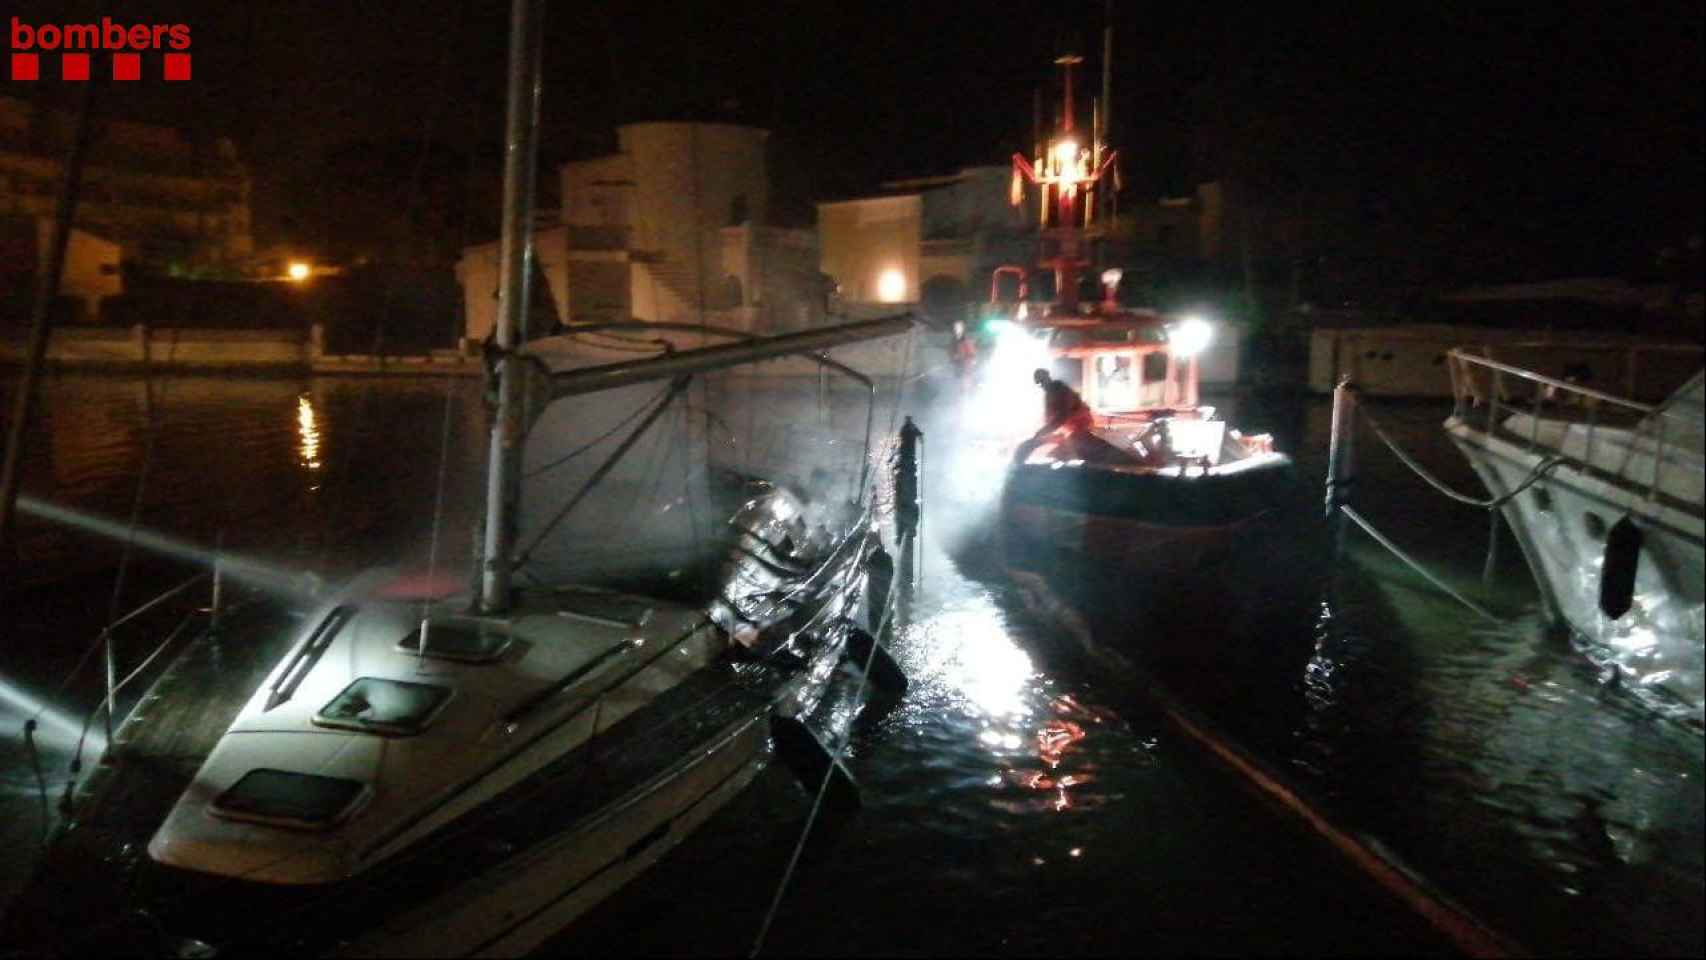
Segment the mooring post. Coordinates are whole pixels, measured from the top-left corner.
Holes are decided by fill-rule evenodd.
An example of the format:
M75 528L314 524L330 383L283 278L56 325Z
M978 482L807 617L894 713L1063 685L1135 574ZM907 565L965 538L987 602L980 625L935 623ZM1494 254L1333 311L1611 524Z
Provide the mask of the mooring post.
M918 436L918 463L917 467L918 503L918 515L917 532L914 538L914 556L915 584L921 582L923 573L923 552L922 547L923 531L924 469L923 461L924 453L924 437L921 431Z
M914 578L918 569L917 539L921 524L920 485L920 462L921 444L924 435L908 415L899 431L898 448L895 463L895 514L897 541L902 551L912 551Z
M1348 378L1343 378L1334 389L1330 439L1329 459L1325 501L1325 514L1330 528L1333 558L1336 564L1342 553L1344 538L1345 518L1340 508L1349 502L1355 478L1355 419L1357 399L1356 390Z

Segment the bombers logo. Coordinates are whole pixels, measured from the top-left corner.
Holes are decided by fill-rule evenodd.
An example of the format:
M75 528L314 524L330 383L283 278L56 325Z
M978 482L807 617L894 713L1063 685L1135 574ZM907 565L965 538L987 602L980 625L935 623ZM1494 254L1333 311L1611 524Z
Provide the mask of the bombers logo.
M110 54L110 75L113 80L141 80L144 54L161 53L160 72L165 81L186 81L191 78L190 27L185 24L124 24L103 16L99 23L43 24L25 23L15 16L10 19L10 76L13 81L34 81L42 78L43 63L57 59L60 80L85 81L91 79L93 53Z

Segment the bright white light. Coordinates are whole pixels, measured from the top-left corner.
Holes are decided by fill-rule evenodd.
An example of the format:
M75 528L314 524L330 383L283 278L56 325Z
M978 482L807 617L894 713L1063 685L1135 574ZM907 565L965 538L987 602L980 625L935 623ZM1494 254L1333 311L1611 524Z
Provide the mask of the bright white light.
M290 280L296 282L300 282L306 279L310 273L310 267L306 262L296 261L290 263L287 269L287 274Z
M1024 326L1009 323L998 329L977 394L968 408L975 416L965 426L970 434L1003 442L1014 442L1039 428L1042 422L1042 395L1032 379L1035 369L1050 367L1051 356L1046 340Z
M1172 352L1176 357L1186 358L1196 355L1208 346L1212 339L1212 327L1198 316L1186 316L1169 329L1169 337L1172 347Z
M895 303L904 302L906 295L906 278L904 272L898 268L891 267L882 271L879 275L877 283L877 294L879 301L886 303Z
M1053 151L1058 170L1068 170L1074 165L1078 155L1079 147L1073 139L1063 139L1054 145Z
M229 552L217 552L192 543L95 514L76 510L28 495L20 495L16 504L20 513L118 541L131 543L140 548L178 559L193 565L211 568L217 560L225 576L282 598L299 599L313 596L320 588L318 578L306 571L295 571Z
M1101 275L1101 281L1105 287L1117 287L1123 276L1123 271L1119 268L1107 268Z

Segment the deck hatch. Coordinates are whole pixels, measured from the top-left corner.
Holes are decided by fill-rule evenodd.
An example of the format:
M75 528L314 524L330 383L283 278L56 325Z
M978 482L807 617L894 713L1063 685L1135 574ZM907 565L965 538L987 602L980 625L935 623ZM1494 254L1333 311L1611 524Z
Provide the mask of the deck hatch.
M451 688L439 685L362 676L353 682L313 716L315 725L394 735L412 735L420 733L441 710L452 694Z
M512 644L512 637L507 628L495 627L480 620L433 620L426 623L427 638L425 653L421 653L421 628L416 629L399 641L398 648L407 653L463 662L484 663L499 660Z
M213 814L225 819L246 821L294 829L325 830L348 818L367 802L372 792L370 785L355 780L265 768L250 770L209 805Z

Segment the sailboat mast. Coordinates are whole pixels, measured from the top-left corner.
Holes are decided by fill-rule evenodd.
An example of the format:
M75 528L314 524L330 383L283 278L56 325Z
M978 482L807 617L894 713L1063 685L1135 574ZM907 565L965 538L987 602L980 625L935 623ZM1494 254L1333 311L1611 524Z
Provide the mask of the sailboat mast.
M1112 150L1111 141L1113 39L1112 12L1113 0L1107 0L1103 38L1101 117L1099 147L1096 163L1100 163L1104 154ZM1104 207L1103 218L1111 221L1114 215L1115 191L1111 182L1098 192L1098 197Z
M512 0L511 8L502 224L499 264L499 301L494 339L497 350L497 405L490 432L481 576L478 607L482 613L501 613L509 607L523 436L523 371L514 351L520 346L527 312L532 262L532 207L540 86L540 27L543 17L543 0Z

